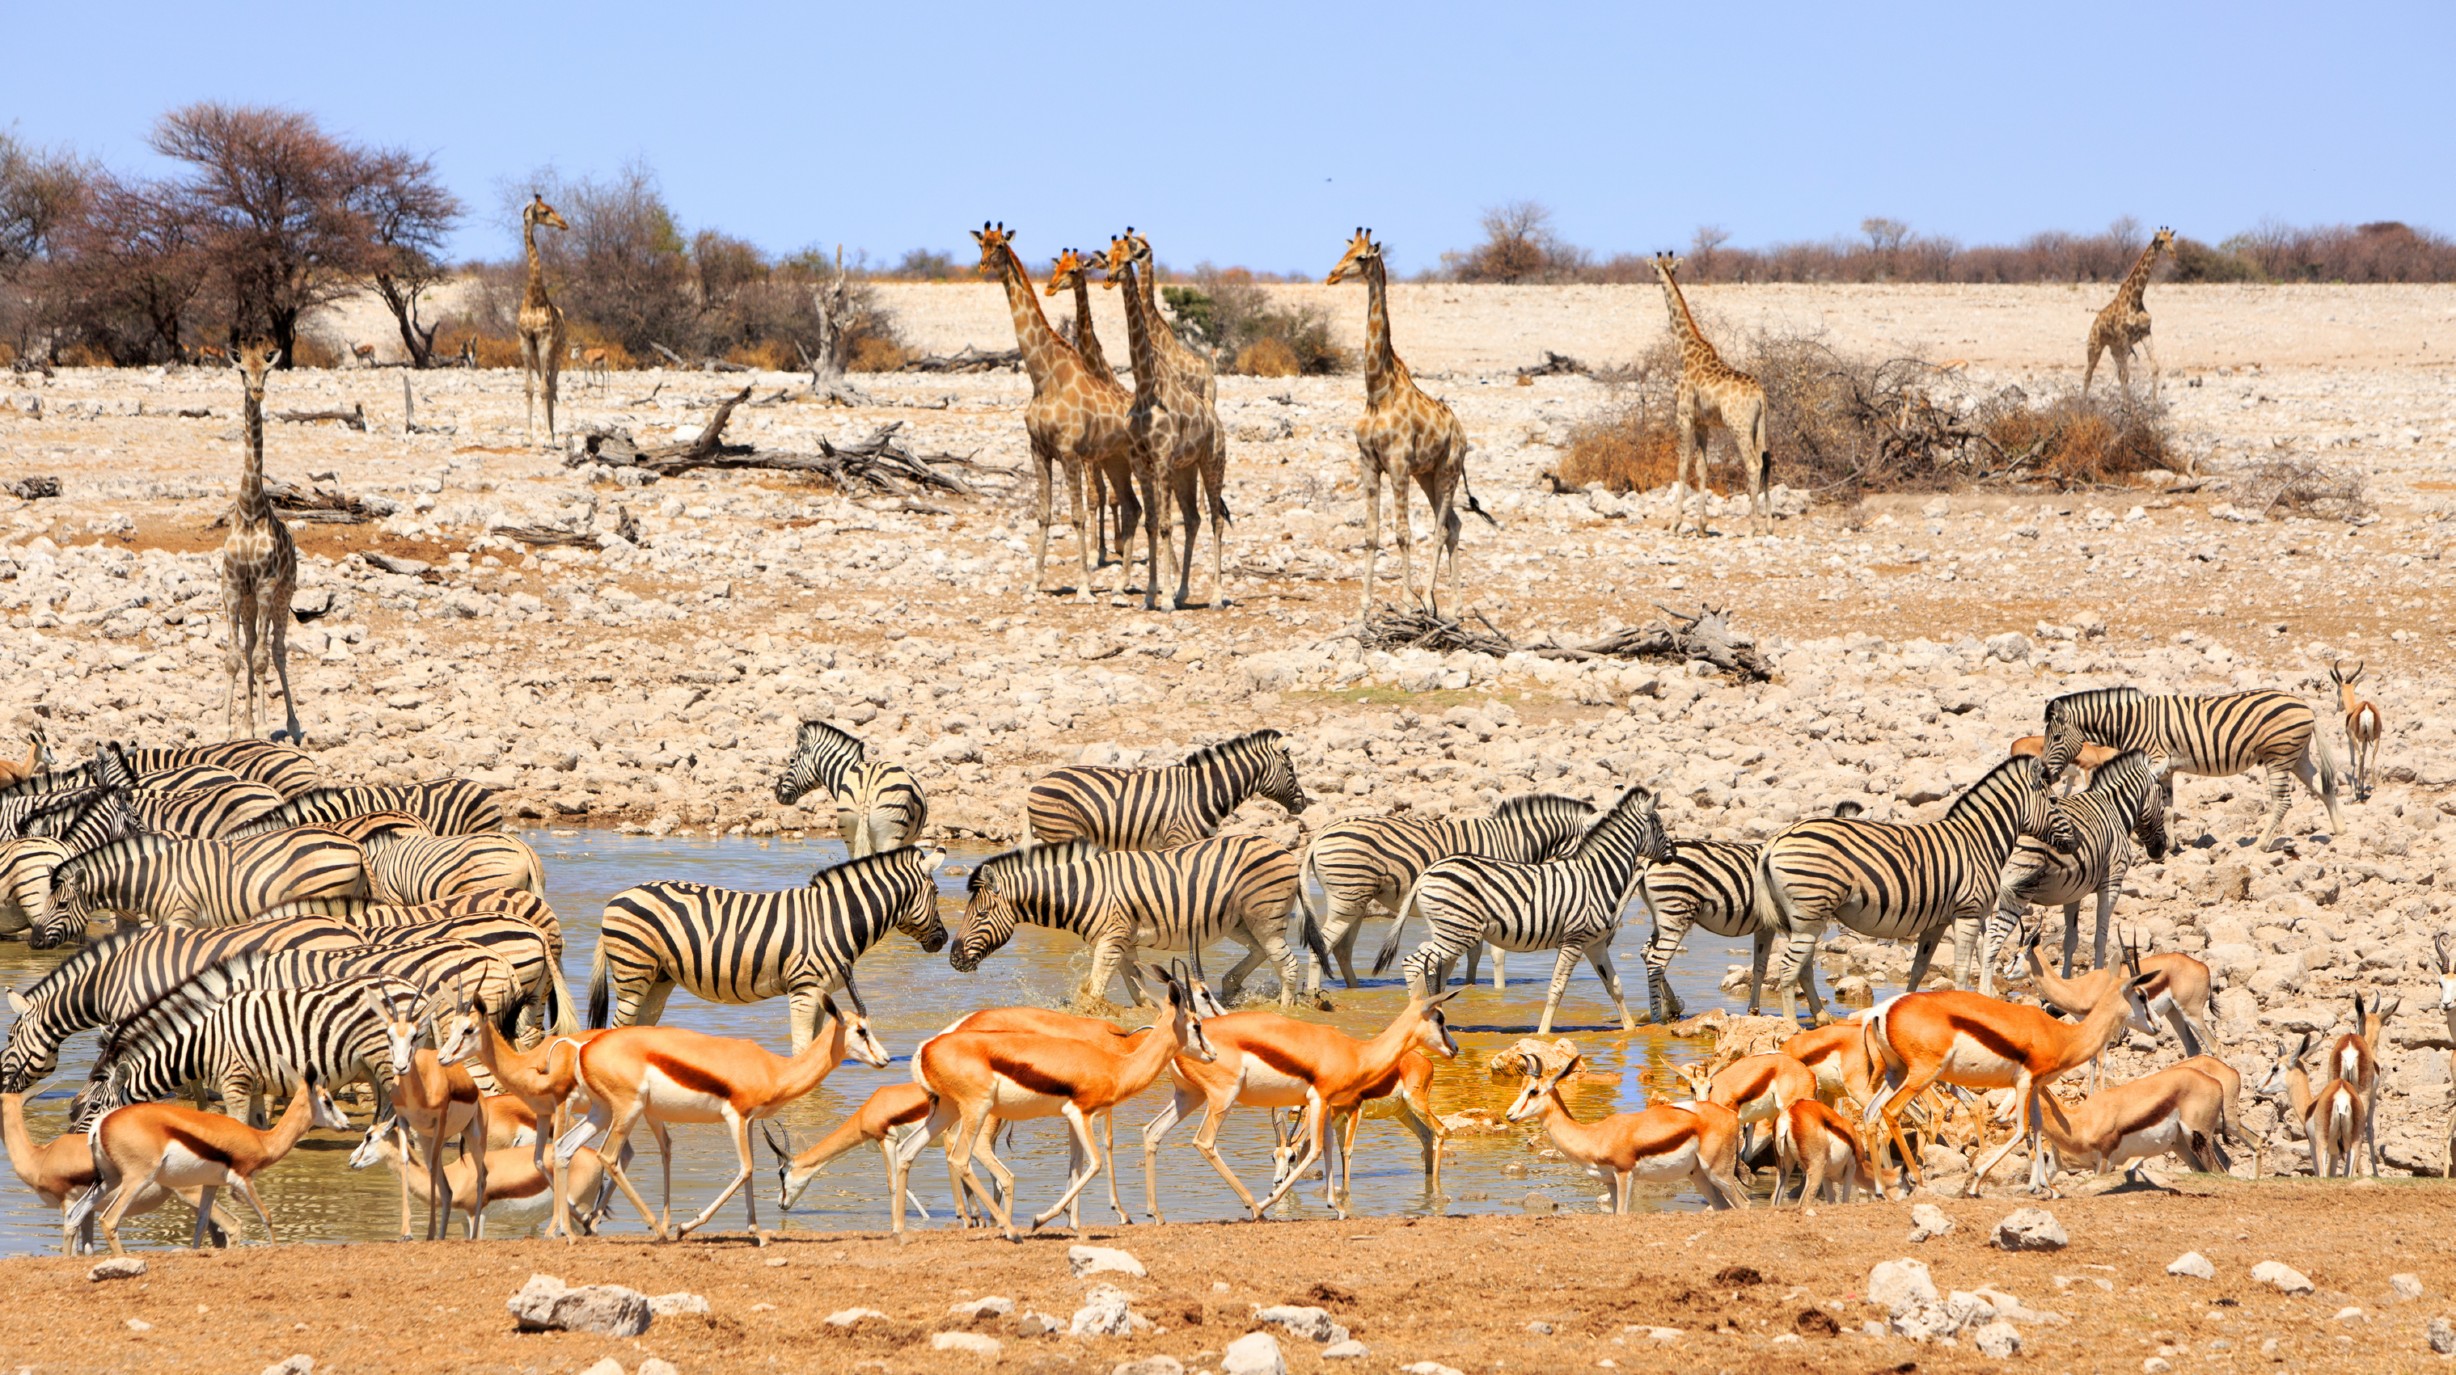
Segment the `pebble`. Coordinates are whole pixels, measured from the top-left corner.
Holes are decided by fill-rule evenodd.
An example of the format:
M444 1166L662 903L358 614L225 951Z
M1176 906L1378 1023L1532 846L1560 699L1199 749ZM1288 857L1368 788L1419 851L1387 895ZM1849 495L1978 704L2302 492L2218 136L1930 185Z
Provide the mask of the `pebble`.
M1184 1375L1185 1367L1177 1358L1162 1353L1116 1364L1108 1375Z
M2451 1324L2447 1318L2431 1318L2427 1323L2425 1334L2427 1343L2433 1352L2443 1355L2456 1354L2456 1324Z
M1971 1334L1973 1342L1982 1355L1995 1360L2009 1359L2022 1351L2023 1341L2018 1329L2008 1322L1999 1319L1982 1324Z
M1521 1207L1524 1212L1533 1215L1547 1215L1557 1212L1559 1205L1556 1200L1541 1192L1530 1192L1521 1201Z
M1006 1316L1014 1311L1014 1300L1001 1296L989 1296L969 1301L956 1303L949 1306L949 1312L956 1315L971 1318L986 1316Z
M651 1313L656 1317L665 1317L680 1314L705 1314L711 1310L707 1299L698 1294L680 1291L661 1295L651 1296L648 1300Z
M973 1332L942 1331L932 1335L931 1344L933 1350L962 1352L985 1358L996 1358L1001 1352L1004 1344L996 1338Z
M133 1332L145 1332L153 1330L153 1325L141 1319L129 1317L126 1321L126 1327Z
M1914 1226L1909 1238L1912 1243L1919 1243L1934 1237L1940 1237L1951 1233L1955 1227L1954 1221L1933 1203L1918 1203L1913 1206L1911 1215Z
M2339 1310L2334 1316L2335 1320L2339 1322L2360 1321L2366 1320L2366 1316L2363 1310L2357 1306L2347 1306Z
M2165 1375L2173 1369L2172 1363L2164 1357L2152 1356L2142 1360L2141 1368L2145 1375Z
M260 1375L312 1375L315 1365L314 1356L304 1353L298 1353L265 1368Z
M1399 1367L1403 1375L1465 1375L1456 1368L1437 1362L1426 1360L1412 1363Z
M1533 1335L1542 1336L1553 1336L1556 1330L1554 1324L1541 1320L1533 1320L1525 1324L1525 1330Z
M1277 1327L1294 1336L1319 1343L1331 1343L1349 1339L1348 1329L1335 1321L1327 1311L1319 1307L1282 1305L1257 1309L1255 1319L1264 1325Z
M1075 1245L1068 1247L1067 1258L1072 1274L1077 1277L1109 1272L1122 1273L1137 1277L1147 1276L1147 1269L1134 1255L1122 1250L1096 1246Z
M849 1329L865 1321L885 1319L889 1316L880 1310L863 1307L855 1307L831 1313L823 1321L830 1326Z
M2272 1286L2288 1294L2308 1294L2316 1289L2312 1281L2302 1273L2280 1262L2271 1260L2258 1263L2252 1268L2251 1277L2255 1282Z
M678 1368L671 1363L659 1358L651 1357L643 1360L636 1370L635 1375L680 1375Z
M2177 1258L2166 1267L2166 1274L2201 1279L2213 1279L2215 1274L2214 1264L2206 1257L2197 1251L2190 1251Z
M2052 1251L2064 1249L2070 1242L2066 1231L2054 1216L2043 1209L2022 1208L2005 1217L1994 1228L1991 1240L1996 1247L2008 1251Z
M1326 1345L1319 1354L1323 1360L1342 1360L1363 1358L1370 1354L1370 1348L1365 1344L1352 1338L1348 1338Z
M2419 1277L2411 1273L2398 1273L2390 1276L2390 1285L2393 1296L2397 1301L2406 1302L2418 1300L2424 1296L2425 1288Z
M1266 1332L1252 1332L1231 1341L1221 1355L1220 1375L1286 1375L1287 1367L1277 1340Z
M579 1375L627 1375L621 1362L611 1357L606 1357L583 1369Z
M147 1261L137 1257L116 1257L96 1263L88 1272L89 1282L97 1282L138 1277L147 1273Z

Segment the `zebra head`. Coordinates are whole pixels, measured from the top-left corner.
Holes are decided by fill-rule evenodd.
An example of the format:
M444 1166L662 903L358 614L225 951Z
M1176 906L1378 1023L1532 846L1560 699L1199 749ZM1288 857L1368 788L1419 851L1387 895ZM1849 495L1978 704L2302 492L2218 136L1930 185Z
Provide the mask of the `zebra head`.
M1011 939L1020 916L1011 895L1002 886L1012 873L1021 870L1029 861L1033 850L1013 850L985 859L977 865L967 881L967 899L959 930L950 953L950 965L959 972L972 973L988 955L1003 947Z
M778 802L789 805L816 787L835 792L848 770L866 761L866 747L859 739L823 721L811 720L800 723L793 753L775 787Z
M1292 815L1301 814L1310 804L1298 781L1292 757L1282 733L1274 729L1262 729L1196 752L1188 757L1186 764L1195 764L1206 756L1240 761L1253 770L1252 791L1279 803Z
M86 931L95 909L88 892L84 866L77 863L78 856L56 866L51 874L48 910L38 915L30 914L31 923L27 936L28 947L37 950L52 949L76 939Z
M1572 1043L1564 1039L1547 1048L1532 1042L1520 1042L1517 1053L1525 1083L1505 1115L1505 1121L1521 1121L1539 1112L1546 1100L1554 1095L1560 1082L1583 1065L1583 1059Z
M86 1133L99 1118L109 1111L133 1101L127 1086L128 1066L98 1064L87 1081L72 1099L67 1134Z
M935 875L946 860L945 852L939 848L919 852L920 880L909 902L895 917L896 927L917 941L925 953L936 953L947 945L950 936L939 914Z
M1955 809L1991 790L1989 786L2001 774L2007 786L2000 791L2016 833L2042 840L2059 853L2071 853L2077 846L2077 833L2067 812L2054 806L2046 781L2055 775L2039 757L2015 756L1998 765L1954 803Z
M1641 785L1633 785L1606 811L1591 822L1566 857L1576 859L1606 857L1627 863L1633 876L1637 872L1638 860L1658 861L1668 853L1668 842L1652 791Z
M2060 778L2088 742L2076 718L2076 694L2050 699L2045 709L2043 746L2038 758L2046 779Z

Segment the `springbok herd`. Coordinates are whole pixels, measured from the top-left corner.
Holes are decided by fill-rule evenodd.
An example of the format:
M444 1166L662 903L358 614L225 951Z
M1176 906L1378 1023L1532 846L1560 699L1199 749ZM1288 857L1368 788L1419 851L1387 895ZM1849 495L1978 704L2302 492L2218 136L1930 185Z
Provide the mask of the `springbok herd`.
M1446 1128L1431 1102L1432 1059L1460 1053L1444 1015L1455 965L1537 949L1556 954L1537 1033L1502 1053L1526 1078L1507 1119L1540 1120L1558 1150L1606 1178L1610 1208L1626 1212L1633 1181L1691 1182L1714 1207L1745 1206L1740 1170L1770 1140L1777 1199L1884 1193L1888 1153L1924 1183L1905 1125L1928 1139L1982 1146L1991 1121L2013 1129L1975 1163L1967 1191L2026 1142L2032 1191L2049 1191L2059 1169L2105 1170L2175 1154L2197 1170L2225 1168L2227 1139L2260 1150L2240 1121L2241 1074L2206 1050L2210 971L2188 955L2105 947L2131 844L2162 855L2174 774L2267 774L2264 846L2281 828L2297 778L2336 816L2340 773L2312 708L2279 691L2173 698L2110 688L2054 698L2033 735L1932 821L1881 824L1843 807L1750 844L1669 838L1643 786L1602 806L1542 793L1505 800L1486 818L1360 818L1321 829L1303 854L1220 826L1250 797L1306 808L1286 739L1268 729L1217 743L1167 768L1062 767L1031 785L1025 845L974 866L956 931L939 919L941 852L918 845L928 809L911 775L828 723L804 723L776 783L780 798L831 797L851 858L782 893L651 881L608 901L582 1015L559 973L564 941L534 851L507 833L492 793L463 779L378 787L330 783L303 751L274 742L97 751L89 763L55 768L40 737L0 791L0 926L64 957L10 1000L0 1091L12 1169L63 1217L63 1244L88 1246L175 1195L195 1211L194 1245L239 1229L215 1195L230 1189L273 1231L252 1181L311 1130L347 1127L333 1092L363 1079L376 1105L352 1164L398 1171L404 1237L423 1198L432 1239L457 1208L478 1237L486 1215L545 1218L549 1236L594 1230L620 1194L661 1240L700 1228L738 1191L759 1235L751 1126L811 1092L847 1057L888 1065L853 979L858 959L896 929L972 972L1025 922L1073 931L1092 958L1077 1000L1104 1001L1115 977L1159 1018L1145 1029L1031 1005L974 1011L912 1050L911 1071L798 1156L767 1122L786 1208L834 1156L877 1142L901 1232L912 1163L931 1141L943 1145L957 1212L1016 1233L1014 1177L991 1150L1000 1123L1059 1116L1069 1129L1070 1178L1032 1225L1066 1214L1113 1161L1114 1109L1167 1076L1174 1095L1144 1130L1145 1211L1159 1221L1158 1151L1179 1120L1200 1110L1193 1144L1256 1219L1319 1169L1329 1204L1346 1213L1348 1158L1364 1103L1394 1097L1437 1196ZM1579 1050L1546 1038L1569 975L1584 957L1632 1028L1609 950L1633 898L1654 922L1645 956L1654 1018L1679 1015L1664 972L1690 926L1750 938L1785 1002L1814 990L1814 948L1828 924L1919 946L1911 987L1950 933L1958 988L1907 994L1691 1076L1694 1098L1584 1122L1571 1113ZM2281 1047L2258 1094L2286 1098L2320 1175L2350 1175L2363 1145L2376 1175L2380 1031L2398 1000L2356 994L2356 1029L2325 1047L2314 1089L2308 1036ZM1354 988L1353 946L1371 915L1391 919L1375 967L1387 969L1419 919L1403 1012L1368 1039L1292 1015L1336 971ZM738 1167L724 1190L678 1228L671 1217L670 1128L721 1123ZM675 987L714 1003L788 1000L791 1051L656 1024ZM71 1035L99 1026L103 1039L61 1139L32 1142L22 1106ZM2180 1063L2068 1102L2050 1090L2137 1029L2180 1041ZM1274 1110L1276 1178L1258 1198L1214 1147L1223 1115L1240 1104ZM1226 1011L1203 976L1203 952L1226 936L1245 948L1219 987L1230 1002L1265 960L1279 972L1279 1010ZM644 1125L664 1155L665 1197L652 1209L631 1177L633 1134ZM1998 955L2019 952L2046 1007L1993 997ZM2345 728L2357 747L2380 715L2340 672ZM2044 957L2033 906L2066 911L2061 972ZM2441 1007L2456 1032L2456 949L2440 938ZM2083 900L2096 905L2095 968L2075 972ZM2088 785L2057 791L2076 764Z

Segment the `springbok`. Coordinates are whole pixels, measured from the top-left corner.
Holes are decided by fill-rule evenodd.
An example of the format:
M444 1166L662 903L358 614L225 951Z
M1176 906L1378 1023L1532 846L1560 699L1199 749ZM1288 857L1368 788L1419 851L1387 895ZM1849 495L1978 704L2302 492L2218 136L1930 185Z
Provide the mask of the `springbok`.
M1214 1055L1185 986L1171 970L1148 970L1166 984L1165 1020L1132 1035L1118 1051L1076 1038L1012 1032L957 1032L924 1040L912 1057L914 1078L934 1099L921 1139L943 1142L953 1194L981 1199L1010 1240L1020 1238L1013 1219L1013 1175L992 1157L987 1160L999 1189L992 1199L971 1169L971 1154L992 1122L1063 1116L1072 1136L1074 1169L1063 1197L1032 1220L1035 1229L1067 1209L1095 1175L1107 1167L1090 1127L1091 1117L1146 1089L1179 1053L1206 1062ZM891 1187L894 1232L903 1232L907 1175L917 1144L897 1154Z
M2097 1091L2076 1104L2066 1105L2051 1094L2042 1095L2041 1131L2060 1168L2084 1168L2097 1173L2119 1168L2138 1179L2140 1163L2172 1153L2201 1173L2221 1173L2230 1165L2219 1139L2225 1130L2224 1090L2215 1078L2196 1068L2178 1066Z
M2224 1060L2212 1054L2201 1054L2178 1062L2173 1068L2195 1070L2209 1077L2219 1085L2223 1098L2223 1118L2227 1139L2251 1151L2252 1178L2259 1178L2265 1143L2264 1137L2249 1130L2241 1118L2241 1104L2244 1082L2240 1071Z
M429 1173L404 1153L398 1142L410 1129L395 1116L385 1116L370 1126L348 1162L353 1169L367 1169L380 1161L389 1164L401 1178L404 1187L434 1208L438 1204L468 1215L467 1232L474 1238L482 1233L481 1215L491 1211L514 1225L524 1226L552 1217L554 1180L539 1168L526 1143L482 1152L483 1170L478 1159L465 1156L440 1172L447 1194L432 1194ZM597 1152L584 1146L577 1149L561 1171L564 1209L580 1213L579 1226L591 1232L602 1210L605 1176Z
M441 1240L448 1231L449 1207L439 1209L437 1202L458 1196L445 1183L444 1143L456 1139L461 1143L462 1159L471 1162L477 1194L486 1196L490 1152L498 1148L535 1143L538 1117L525 1102L508 1094L484 1095L469 1070L428 1048L418 1048L411 1056L409 1069L395 1080L388 1123L401 1138L403 1158L423 1158L427 1172L426 1188L416 1191L429 1202L428 1240ZM401 1197L401 1239L409 1240L412 1186L404 1172ZM470 1239L482 1239L482 1216L472 1212Z
M87 1132L71 1131L47 1143L37 1144L30 1135L24 1113L24 1092L0 1093L0 1126L13 1174L44 1204L63 1210L63 1250L93 1249L92 1205L79 1203L98 1177ZM207 1230L217 1246L239 1231L237 1220L217 1206ZM131 1203L128 1215L155 1211L174 1194L156 1186ZM199 1206L199 1190L191 1186L179 1193L192 1208ZM67 1220L72 1211L76 1212L81 1226Z
M1701 1062L1681 1068L1695 1098L1734 1110L1742 1126L1741 1158L1753 1154L1754 1124L1774 1121L1795 1102L1818 1097L1817 1076L1798 1059L1786 1053L1776 1052L1743 1057L1710 1074Z
M89 1130L89 1144L99 1177L90 1199L109 1193L98 1223L114 1255L125 1254L117 1229L149 1190L199 1190L199 1203L192 1247L204 1248L214 1192L226 1186L248 1202L265 1227L268 1241L274 1239L274 1226L252 1182L255 1175L284 1158L311 1127L345 1131L350 1125L310 1069L288 1107L271 1129L261 1131L231 1117L167 1103L139 1103L106 1111Z
M1692 1181L1715 1209L1748 1206L1736 1179L1739 1122L1736 1114L1716 1104L1693 1102L1652 1106L1635 1113L1616 1113L1591 1123L1577 1121L1559 1092L1559 1083L1585 1063L1573 1044L1564 1039L1548 1047L1521 1041L1518 1053L1527 1082L1505 1116L1514 1123L1539 1114L1552 1141L1565 1155L1604 1176L1608 1187L1607 1211L1620 1215L1630 1211L1630 1184L1638 1180L1669 1183Z
M2120 754L2121 750L2101 745L2084 743L2060 777L2050 781L2060 793L2070 793L2073 782L2071 769L2077 767L2085 778ZM2015 739L2008 748L2008 756L2043 758L2047 737L2043 735L2027 735Z
M2152 980L2143 990L2144 1001L2153 1016L2172 1027L2186 1056L2199 1056L2209 1041L2205 1031L2212 980L2210 968L2197 958L2180 952L2162 952L2139 956L2138 969ZM2113 992L2124 973L2112 965L2069 979L2055 975L2040 952L2044 928L2043 920L2025 929L2020 947L2041 1000L2057 1012L2080 1018Z
M574 1239L560 1181L565 1162L554 1140L564 1131L563 1110L578 1086L579 1050L605 1031L593 1030L548 1038L524 1053L481 1010L464 1001L453 1012L436 1038L438 1059L453 1065L474 1060L506 1094L528 1109L539 1128L532 1149L532 1167L557 1179L554 1213L545 1235Z
M895 1175L895 1157L903 1138L923 1129L930 1115L932 1100L927 1090L917 1083L892 1083L876 1089L853 1116L797 1155L790 1150L790 1139L773 1120L761 1122L763 1132L778 1163L780 1212L788 1212L814 1178L835 1158L862 1145L874 1143L880 1147L891 1181ZM916 1198L910 1200L926 1221L930 1213Z
M1175 1095L1144 1130L1146 1209L1155 1222L1164 1221L1157 1199L1156 1174L1158 1152L1166 1136L1198 1102L1204 1110L1193 1144L1257 1219L1285 1195L1316 1162L1324 1159L1335 1115L1359 1110L1368 1090L1396 1078L1403 1058L1410 1049L1453 1058L1458 1052L1441 1007L1461 989L1427 999L1415 998L1374 1037L1361 1041L1334 1028L1263 1011L1237 1013L1204 1022L1202 1030L1214 1053L1206 1057L1179 1056L1170 1066ZM1275 1181L1271 1194L1258 1203L1213 1144L1226 1112L1240 1104L1270 1108L1303 1108L1306 1144ZM1330 1201L1342 1217L1347 1215L1344 1191L1334 1190Z
M1813 1202L1830 1196L1834 1202L1850 1204L1857 1189L1865 1189L1882 1199L1885 1194L1858 1130L1828 1105L1812 1097L1791 1102L1775 1118L1776 1179L1771 1203L1780 1204L1785 1180L1794 1168L1803 1175L1798 1201L1803 1212Z
M2127 947L2120 997L2103 997L2078 1024L2064 1023L2042 1010L1956 989L1906 994L1880 1007L1869 1019L1866 1032L1872 1062L1881 1067L1886 1087L1863 1110L1863 1121L1883 1120L1884 1130L1874 1148L1881 1165L1887 1146L1899 1151L1915 1185L1924 1186L1923 1174L1902 1136L1898 1120L1910 1101L1937 1082L1982 1090L2011 1087L2018 1129L1977 1164L1964 1193L1973 1196L1991 1169L2025 1139L2032 1143L2031 1190L2046 1191L2045 1154L2038 1149L2042 1095L2056 1078L2093 1060L2134 1026L2149 1029L2143 991L2150 977L2140 972L2136 953Z
M1359 1093L1355 1109L1345 1113L1337 1155L1338 1178L1345 1180L1365 1102L1396 1097L1399 1120L1418 1140L1428 1196L1443 1197L1439 1176L1450 1130L1431 1107L1432 1058L1421 1050L1409 1048L1394 1067ZM1291 1175L1310 1135L1302 1108L1288 1119L1285 1132L1275 1131L1273 1187ZM1333 1182L1331 1162L1325 1157L1321 1167L1326 1192Z
M891 1058L869 1028L864 1006L848 980L845 990L852 1005L850 1017L839 1011L831 995L821 998L819 1032L800 1055L781 1057L750 1041L661 1026L632 1026L609 1030L580 1047L578 1079L595 1103L589 1120L607 1124L597 1149L611 1178L650 1224L657 1241L678 1239L703 1225L754 1177L750 1122L770 1116L816 1089L849 1054L872 1067L884 1067ZM670 1217L671 1162L670 1123L723 1123L729 1131L738 1168L726 1187L696 1217L676 1231ZM663 1162L664 1208L653 1215L627 1176L622 1155L630 1131L644 1121L657 1141ZM752 1238L764 1247L753 1190L744 1194Z
M2354 1149L2365 1128L2365 1106L2361 1095L2344 1079L2332 1077L2315 1095L2303 1063L2313 1038L2305 1032L2294 1043L2283 1043L2268 1076L2256 1093L2269 1099L2285 1098L2292 1109L2286 1120L2310 1145L2314 1175L2323 1178L2339 1175L2351 1179Z
M2367 800L2371 789L2371 777L2383 728L2382 718L2377 705L2358 696L2355 687L2362 675L2365 661L2358 661L2350 673L2345 672L2341 663L2331 665L2329 673L2339 692L2345 730L2348 742L2356 801Z
M1782 1043L1778 1051L1806 1065L1816 1081L1816 1097L1829 1105L1846 1104L1857 1112L1872 1098L1875 1076L1865 1042L1865 1016L1861 1015L1797 1033Z
M2362 992L2354 993L2354 1031L2338 1036L2328 1050L2325 1065L2327 1077L2347 1083L2363 1102L2362 1128L2372 1176L2378 1178L2378 1155L2375 1135L2379 1078L2379 1052L2384 1043L2384 1024L2401 1006L2401 998L2373 996L2367 1005Z

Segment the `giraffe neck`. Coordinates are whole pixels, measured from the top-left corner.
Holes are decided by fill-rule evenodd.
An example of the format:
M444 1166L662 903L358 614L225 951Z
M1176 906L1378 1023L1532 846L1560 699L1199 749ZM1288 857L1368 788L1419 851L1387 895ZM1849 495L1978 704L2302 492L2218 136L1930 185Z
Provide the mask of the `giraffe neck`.
M1076 348L1087 366L1097 375L1113 379L1116 372L1105 360L1105 354L1095 331L1087 279L1078 271L1073 283L1076 314Z
M1071 351L1048 323L1018 256L1009 244L1001 247L1000 276L1009 301L1010 311L1027 372L1037 395L1054 384L1063 360Z
M2158 251L2157 242L2153 239L2140 255L2123 280L2117 294L2117 299L2135 307L2141 303Z
M237 520L251 524L262 522L270 514L270 504L265 492L263 474L264 428L262 396L250 387L245 396L243 410L245 452L236 501Z
M1658 275L1665 292L1667 308L1675 334L1681 341L1684 367L1697 362L1720 364L1719 354L1704 338L1681 292L1672 276L1658 267Z
M536 238L534 221L523 219L523 235L527 272L523 303L524 307L535 307L548 305L544 269Z
M1123 268L1124 278L1122 285L1126 296L1129 354L1134 376L1134 388L1138 397L1149 397L1156 389L1159 367L1153 330L1163 327L1153 318L1149 298L1141 293L1138 271L1129 261Z
M1367 261L1368 312L1366 354L1368 406L1381 405L1402 374L1390 335L1386 291L1386 272L1382 260L1377 256Z

